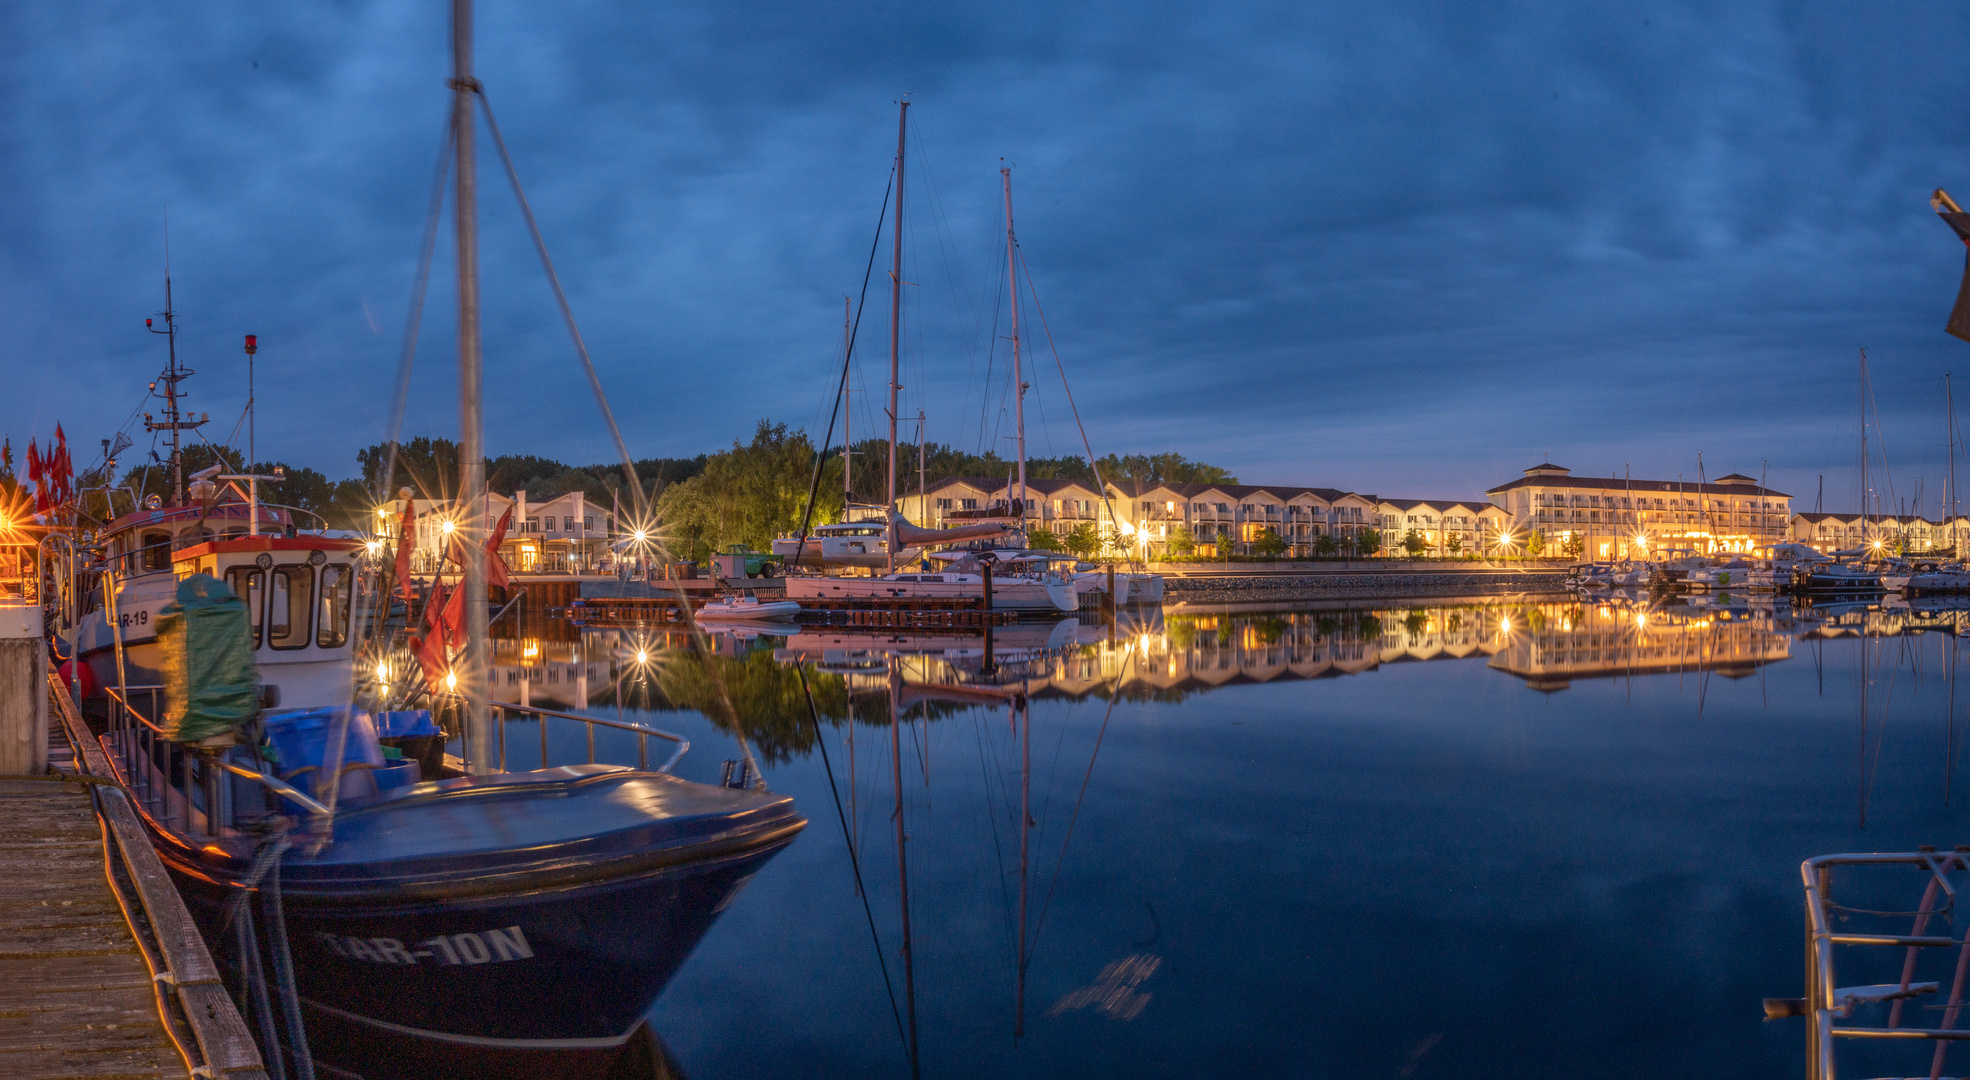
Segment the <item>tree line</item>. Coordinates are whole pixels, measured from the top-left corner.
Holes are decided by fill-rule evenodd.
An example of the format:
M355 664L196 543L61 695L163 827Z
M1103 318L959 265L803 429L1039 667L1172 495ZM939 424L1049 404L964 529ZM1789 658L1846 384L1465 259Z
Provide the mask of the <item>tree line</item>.
M655 530L679 558L702 558L736 543L764 551L775 537L796 531L803 523L820 524L841 520L848 500L881 506L886 496L889 447L886 439L865 439L852 446L850 484L843 484L844 455L837 446L818 451L807 432L762 418L748 440L735 440L729 448L692 457L640 459L634 465ZM357 451L354 475L336 480L317 470L276 461L249 462L235 449L200 442L183 448L185 476L221 463L228 472L284 475L259 486L262 501L299 510L331 529L366 529L372 524L379 494L390 499L406 487L419 499L448 500L456 495L460 456L456 440L418 435L396 445L374 444ZM524 488L532 502L578 491L591 503L620 506L626 517L638 505L620 463L574 464L527 453L488 457L484 470L490 490L508 495ZM1097 465L1103 482L1238 483L1230 471L1173 453L1108 455L1091 464L1080 455L1027 459L1030 479L1071 479L1094 485ZM995 453L976 453L929 441L899 444L896 461L899 495L954 477L1004 478L1016 475L1016 463ZM130 511L151 494L170 499L175 478L167 460L153 453L150 460L129 468L111 485L107 468L77 479L85 513L101 522ZM1097 553L1101 540L1091 527L1058 542Z

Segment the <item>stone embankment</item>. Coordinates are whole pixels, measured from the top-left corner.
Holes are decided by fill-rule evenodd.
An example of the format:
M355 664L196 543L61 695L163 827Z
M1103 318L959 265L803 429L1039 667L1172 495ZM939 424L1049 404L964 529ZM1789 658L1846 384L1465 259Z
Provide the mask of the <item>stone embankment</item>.
M1201 575L1165 578L1166 599L1175 602L1224 603L1376 597L1430 596L1434 597L1475 596L1560 590L1564 586L1562 570L1517 572L1499 571L1419 573L1328 573L1297 575Z

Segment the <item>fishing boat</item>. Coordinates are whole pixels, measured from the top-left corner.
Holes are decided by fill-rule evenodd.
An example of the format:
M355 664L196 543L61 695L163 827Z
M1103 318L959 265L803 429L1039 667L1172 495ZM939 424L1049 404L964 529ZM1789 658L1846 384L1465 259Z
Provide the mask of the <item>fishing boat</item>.
M259 1001L259 1038L269 1058L307 1056L306 1027L336 1029L343 1049L387 1042L401 1054L390 1070L399 1075L550 1076L626 1045L666 984L743 886L807 824L788 797L768 791L748 750L720 785L689 782L671 773L689 746L680 736L638 724L489 700L486 524L469 514L458 530L483 556L464 559L462 651L443 651L441 677L400 671L385 618L390 580L366 543L316 536L224 536L172 551L173 600L159 611L167 641L189 661L170 665L172 688L134 685L116 599L124 594L116 548L106 563L103 594L116 669L113 712L99 743L209 941L235 944L236 992ZM470 0L454 4L453 138L460 207L474 206L471 130L485 105L470 67ZM482 490L477 301L461 302L461 492ZM588 728L588 760L556 765L549 754L549 722ZM540 728L539 768L510 762L504 728L515 718ZM635 738L638 767L597 762L592 732L600 726ZM407 733L436 742L436 753L411 761L385 753ZM460 296L477 298L476 257L459 258ZM252 707L256 679L279 684L280 707ZM476 217L460 210L461 252L476 252ZM371 711L400 702L408 684L431 708ZM268 982L293 1009L275 1026ZM667 759L650 768L649 743L675 747ZM444 718L458 755L449 754L433 713ZM256 933L247 899L257 896L264 920ZM188 659L231 652L229 666ZM285 665L276 654L291 649L306 660ZM358 653L357 637L374 633L369 654ZM242 658L268 658L259 673Z

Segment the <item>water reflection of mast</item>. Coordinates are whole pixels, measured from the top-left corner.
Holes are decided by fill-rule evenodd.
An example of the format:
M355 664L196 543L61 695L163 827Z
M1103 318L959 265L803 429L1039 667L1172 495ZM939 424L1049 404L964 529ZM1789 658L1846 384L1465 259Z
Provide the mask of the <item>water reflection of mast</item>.
M889 707L892 742L892 768L895 796L894 820L899 878L899 895L906 1004L908 1020L908 1040L912 1077L920 1076L920 1066L916 998L914 992L914 960L909 897L900 744L900 725L899 704L902 687L901 673L894 654L885 657L889 680Z

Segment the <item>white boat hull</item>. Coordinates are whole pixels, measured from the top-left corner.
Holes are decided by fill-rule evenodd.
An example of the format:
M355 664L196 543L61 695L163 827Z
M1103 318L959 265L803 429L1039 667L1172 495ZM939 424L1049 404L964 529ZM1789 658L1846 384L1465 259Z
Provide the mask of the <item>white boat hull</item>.
M896 580L880 577L791 577L786 580L786 595L793 600L921 599L977 602L983 595L983 583L975 580L957 582ZM1078 604L1072 585L1065 583L1014 577L995 579L992 591L993 609L1020 611L1076 611Z

